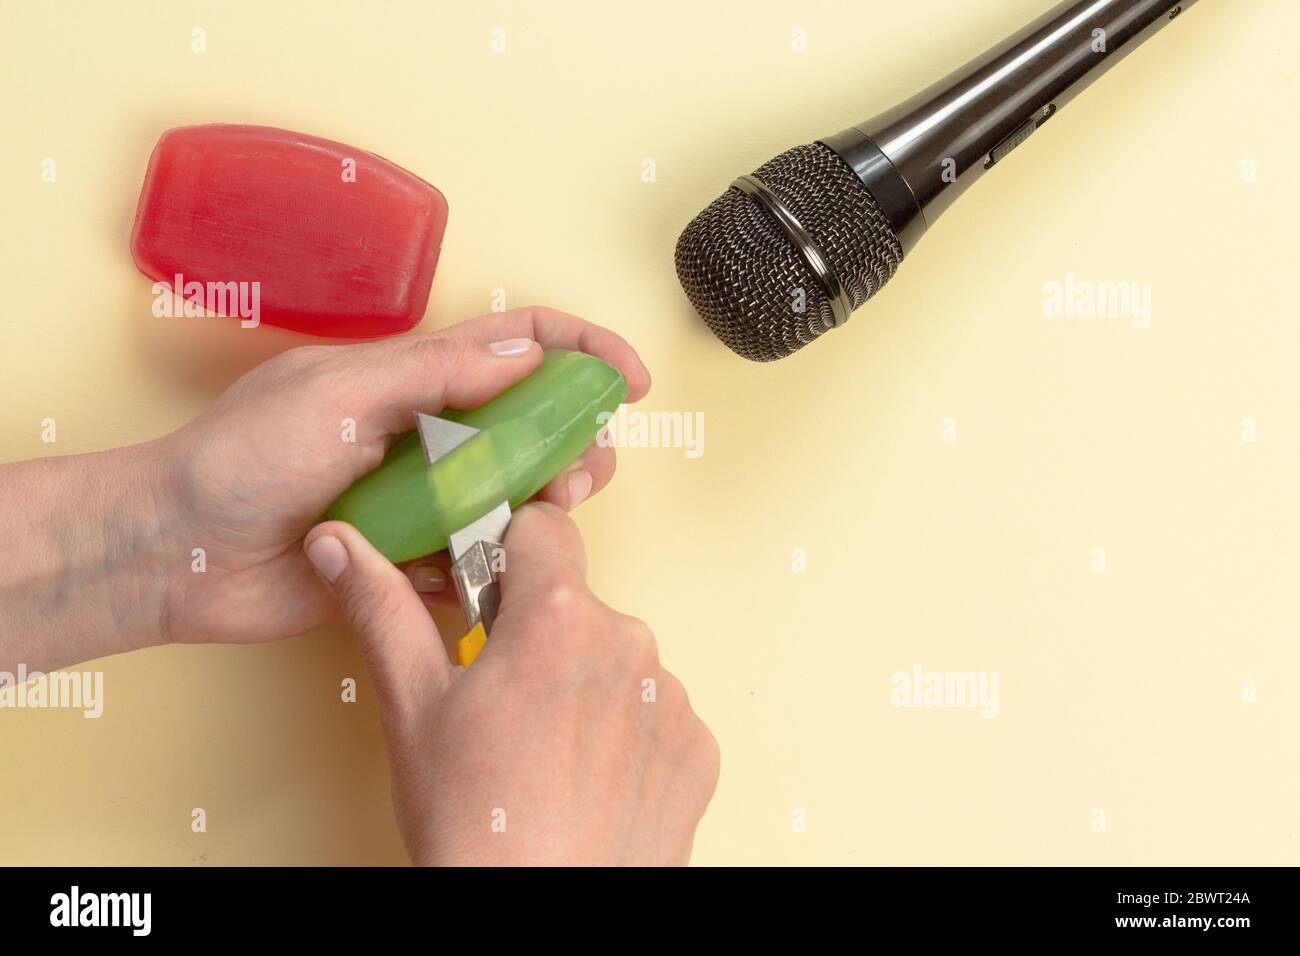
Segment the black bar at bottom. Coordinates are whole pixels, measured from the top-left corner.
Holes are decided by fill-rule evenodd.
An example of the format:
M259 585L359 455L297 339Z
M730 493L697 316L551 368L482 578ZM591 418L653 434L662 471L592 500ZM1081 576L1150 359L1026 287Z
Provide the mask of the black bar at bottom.
M901 934L926 945L948 939L964 941L1122 939L1162 944L1204 939L1229 946L1291 932L1297 881L1293 869L1132 868L1128 869L867 869L624 871L594 874L588 871L344 869L100 869L49 868L0 870L6 885L0 893L0 916L5 942L72 938L80 945L149 939L193 943L288 941L332 945L347 937L444 940L447 933L481 932L493 944L508 930L533 932L540 944L581 937L606 942L659 939L672 927L710 929L736 937L759 936L786 928L807 936L882 941Z

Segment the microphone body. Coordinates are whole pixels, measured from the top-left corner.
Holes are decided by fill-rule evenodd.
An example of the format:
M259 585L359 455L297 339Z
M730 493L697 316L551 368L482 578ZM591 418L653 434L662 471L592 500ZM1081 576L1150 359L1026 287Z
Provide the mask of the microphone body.
M1197 1L1187 0L1066 0L976 59L909 100L873 118L807 146L794 148L740 179L684 230L676 251L677 271L689 298L722 341L744 357L765 362L788 355L827 330L843 324L851 313L888 281L923 233L959 196L1108 69Z
M822 141L844 159L885 208L906 254L919 237L960 195L1108 69L1196 1L1192 0L1066 0L1031 24L939 82L896 107Z

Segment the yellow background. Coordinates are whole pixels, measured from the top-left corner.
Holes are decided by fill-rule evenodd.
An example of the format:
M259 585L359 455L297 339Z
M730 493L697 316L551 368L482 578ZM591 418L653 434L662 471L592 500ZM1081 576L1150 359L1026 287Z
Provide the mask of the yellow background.
M40 419L58 419L61 454L154 438L193 417L246 368L305 339L268 327L251 334L221 320L153 319L150 283L132 267L127 238L149 150L166 127L216 121L279 125L374 150L437 184L450 199L450 222L424 330L488 310L495 286L515 305L552 304L617 329L639 348L656 379L645 409L704 412L705 451L626 449L615 484L580 512L598 594L649 621L724 752L721 784L695 843L697 864L1296 863L1300 803L1296 476L1300 453L1295 227L1298 209L1295 43L1300 7L1286 0L1205 0L1113 70L954 207L926 237L886 290L842 329L788 360L759 367L728 353L692 313L674 277L671 254L680 228L735 177L788 147L839 130L901 100L1039 15L1049 0L575 3L255 2L1 3L3 308L0 458L41 456ZM106 661L106 713L98 722L61 712L3 712L0 860L11 863L397 863L406 860L391 817L377 717L350 634L334 630L264 647L162 648ZM1000 716L891 707L889 676L912 668L1000 672ZM1081 279L1152 283L1153 322L1044 318L1043 286L1070 273ZM359 704L339 702L342 677L362 677ZM190 833L190 808L206 808L210 832ZM57 183L39 182L44 158L57 160ZM191 52L193 28L206 29L207 53ZM793 29L807 31L807 53L791 52ZM506 29L507 52L490 52L495 27ZM1093 548L1106 549L1107 573L1093 573ZM793 549L807 552L807 572L792 573ZM1257 681L1257 702L1242 701L1243 679ZM642 159L655 160L657 181L642 182ZM940 441L944 419L956 422L957 442ZM1258 441L1242 442L1245 418L1256 420Z

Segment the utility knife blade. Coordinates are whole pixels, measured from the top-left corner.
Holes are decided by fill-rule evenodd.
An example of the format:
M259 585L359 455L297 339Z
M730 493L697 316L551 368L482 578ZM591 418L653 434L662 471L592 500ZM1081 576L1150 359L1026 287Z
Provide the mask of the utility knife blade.
M469 631L458 644L459 664L468 665L478 653L495 619L500 597L497 573L504 559L502 545L511 517L509 502L502 502L488 512L448 537L449 552L452 559L451 571ZM416 411L416 424L426 462L429 466L478 433L478 429Z

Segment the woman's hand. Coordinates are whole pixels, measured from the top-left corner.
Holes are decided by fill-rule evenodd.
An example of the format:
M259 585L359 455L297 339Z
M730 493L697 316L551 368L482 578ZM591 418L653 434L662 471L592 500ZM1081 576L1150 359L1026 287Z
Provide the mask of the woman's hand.
M173 434L145 444L85 455L37 459L0 466L0 530L6 538L0 561L0 671L41 670L163 642L253 642L291 636L336 618L337 608L301 553L302 538L343 490L378 464L394 438L414 428L413 412L473 408L529 374L540 363L544 347L584 350L619 368L628 380L630 402L641 398L649 388L649 375L631 347L615 334L562 312L531 308L477 318L439 332L347 346L308 346L285 352L241 377L203 415ZM607 484L615 468L614 449L594 446L538 495L567 509ZM413 581L429 584L434 566L427 562L411 570Z
M452 667L435 624L409 582L352 527L341 522L325 522L309 534L304 548L352 622L376 690L389 755L397 820L412 858L418 864L483 865L662 865L688 862L695 830L719 779L719 751L711 732L693 712L681 683L660 664L654 637L645 623L608 608L587 589L584 546L572 518L548 503L532 503L516 512L504 542L508 564L501 578L501 608L485 648L468 669Z
M649 376L633 349L616 334L561 312L532 308L477 318L430 335L409 336L360 345L303 347L283 354L241 377L206 413L164 441L165 481L178 503L174 540L178 557L164 618L168 638L178 641L255 642L297 634L336 617L336 606L302 555L301 540L341 492L379 464L394 439L413 430L415 410L436 414L444 408L468 409L484 403L537 368L546 347L584 350L618 368L629 381L629 401L639 400L649 388ZM607 484L615 469L614 449L593 444L578 461L544 488L539 497L568 509ZM189 556L196 547L205 550L206 571L193 574ZM413 573L428 582L432 563Z

